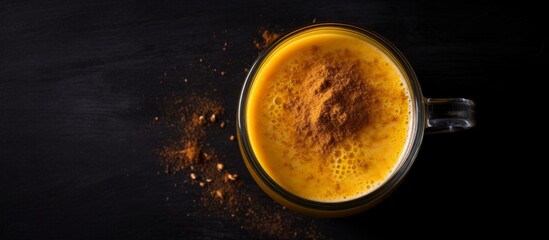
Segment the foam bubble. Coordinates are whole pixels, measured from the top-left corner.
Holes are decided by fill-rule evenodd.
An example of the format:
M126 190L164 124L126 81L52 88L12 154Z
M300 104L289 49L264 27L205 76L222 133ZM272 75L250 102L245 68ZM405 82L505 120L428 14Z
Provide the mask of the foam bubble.
M278 105L282 104L282 98L279 96L278 96L274 98L274 104Z

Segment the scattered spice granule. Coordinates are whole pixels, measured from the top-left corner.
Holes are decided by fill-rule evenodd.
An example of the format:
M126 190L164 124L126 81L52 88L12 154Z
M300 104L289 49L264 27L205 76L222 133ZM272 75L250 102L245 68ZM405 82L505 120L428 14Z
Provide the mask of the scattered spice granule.
M233 174L227 173L227 178L232 181L238 180L237 179L237 174Z
M221 190L216 190L215 193L218 198L223 199L223 194Z
M235 138L234 135L231 135L229 138L230 141L234 141Z
M213 114L210 116L210 120L212 123L216 121L216 116L217 115Z
M219 172L221 172L223 169L224 165L221 163L217 163L216 167Z
M225 122L221 122L220 124L220 128L224 128L225 126Z
M198 123L201 125L204 125L205 123L205 117L202 115L200 115L198 119Z

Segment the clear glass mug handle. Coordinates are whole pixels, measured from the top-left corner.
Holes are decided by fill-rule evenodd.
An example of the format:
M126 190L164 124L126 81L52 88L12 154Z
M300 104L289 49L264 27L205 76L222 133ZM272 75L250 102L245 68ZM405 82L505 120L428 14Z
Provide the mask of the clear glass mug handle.
M471 100L463 98L425 98L424 100L426 112L426 133L437 133L452 132L469 129L476 125L475 116L475 103Z

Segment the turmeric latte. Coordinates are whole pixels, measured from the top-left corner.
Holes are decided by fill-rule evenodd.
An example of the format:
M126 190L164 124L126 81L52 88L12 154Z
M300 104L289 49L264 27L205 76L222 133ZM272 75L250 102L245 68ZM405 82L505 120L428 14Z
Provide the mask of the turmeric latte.
M357 198L374 190L388 178L399 163L409 137L411 102L405 79L396 64L370 40L359 34L332 28L297 35L285 40L274 48L259 67L250 91L246 111L246 118L251 146L261 166L274 181L289 192L306 199L325 202L338 202Z

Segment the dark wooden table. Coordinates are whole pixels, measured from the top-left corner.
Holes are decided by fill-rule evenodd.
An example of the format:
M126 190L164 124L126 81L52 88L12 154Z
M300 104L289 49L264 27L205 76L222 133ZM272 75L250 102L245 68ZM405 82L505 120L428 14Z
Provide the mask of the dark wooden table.
M226 119L234 119L239 94L245 75L243 69L251 65L258 53L253 43L262 30L284 32L312 22L342 21L373 29L394 42L412 62L427 97L465 97L477 101L478 127L466 132L426 136L417 160L405 182L385 202L362 214L342 219L315 219L288 212L285 216L300 219L301 227L315 227L323 237L348 239L391 238L399 236L422 237L441 237L439 231L451 236L470 237L477 231L487 236L515 231L510 214L519 212L511 203L523 197L508 192L518 187L521 181L513 172L524 171L524 165L535 166L526 159L513 164L505 159L507 154L516 153L522 129L515 127L526 107L518 95L529 91L547 65L547 39L543 33L548 28L540 23L541 7L515 4L451 1L350 1L312 1L308 3L243 1L238 3L210 1L53 1L0 1L0 239L54 239L105 238L200 239L277 237L244 230L228 216L210 213L193 202L198 196L199 187L184 183L188 176L163 174L155 150L162 146L169 134L160 126L152 124L154 117L161 115L161 100L170 95L185 97L192 93L218 98L224 102ZM262 204L277 206L253 183L244 166L236 143L228 144L226 139L235 127L232 120L220 139L212 142L222 152ZM496 207L495 202L510 205L505 210ZM223 77L211 68L226 71ZM497 228L488 227L487 222L497 224ZM225 41L229 47L222 51Z

